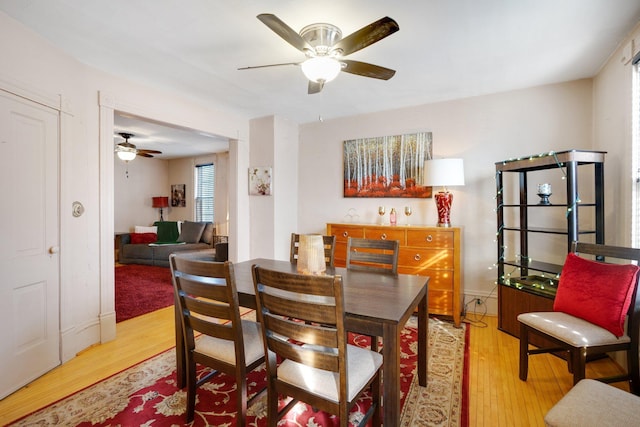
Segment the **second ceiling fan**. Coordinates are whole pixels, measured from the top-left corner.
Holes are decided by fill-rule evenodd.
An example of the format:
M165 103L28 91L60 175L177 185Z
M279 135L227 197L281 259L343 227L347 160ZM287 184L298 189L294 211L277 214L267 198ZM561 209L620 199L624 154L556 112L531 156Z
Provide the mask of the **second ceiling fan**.
M307 58L304 62L295 62L238 68L244 70L285 65L301 65L304 75L309 79L308 90L309 94L319 93L326 82L333 80L341 71L366 77L388 80L395 74L395 70L364 62L343 59L347 56L383 39L399 30L399 26L396 21L388 17L382 18L366 26L344 38L340 29L332 24L320 23L312 24L305 27L298 33L273 14L261 14L256 17L278 35L294 47L304 53Z
M133 144L129 142L129 138L136 136L134 134L121 132L123 133L118 133L125 141L117 144L115 148L115 152L121 160L128 161L135 159L136 156L147 157L154 157L153 154L162 154L162 152L157 150L139 149Z

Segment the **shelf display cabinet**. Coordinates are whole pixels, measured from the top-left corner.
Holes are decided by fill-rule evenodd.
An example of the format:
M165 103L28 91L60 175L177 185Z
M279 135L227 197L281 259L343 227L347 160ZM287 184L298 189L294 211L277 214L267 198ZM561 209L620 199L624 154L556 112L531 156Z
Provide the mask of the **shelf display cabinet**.
M544 258L539 244L534 248L531 239L547 239L550 245L556 244L551 236L566 236L566 250L562 251L565 255L570 249L571 242L581 239L604 244L604 158L606 153L600 151L568 150L559 152L553 152L502 161L495 163L496 174L497 238L498 328L517 337L519 333L518 314L525 312L551 311L564 258L558 258L558 262L540 261ZM544 181L550 169L561 169L566 183L566 190L560 191L550 200L551 186ZM516 190L505 188L507 174L517 174L518 194L511 200L506 190ZM578 191L579 183L589 182L589 193L593 200L581 201ZM506 240L515 243L515 248L519 253L511 259L507 253ZM541 227L537 225L549 217L554 224L562 223L563 227ZM533 190L541 199L534 202L530 201L529 193ZM530 184L532 174L541 180ZM579 221L582 212L587 221ZM561 218L566 216L566 226Z

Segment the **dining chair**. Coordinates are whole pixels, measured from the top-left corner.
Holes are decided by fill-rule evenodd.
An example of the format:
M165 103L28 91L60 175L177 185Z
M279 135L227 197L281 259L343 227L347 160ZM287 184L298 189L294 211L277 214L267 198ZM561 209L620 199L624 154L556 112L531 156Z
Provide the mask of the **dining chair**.
M325 257L325 262L327 267L334 267L335 241L335 236L331 236L323 235L322 238L323 238ZM299 246L300 234L295 233L291 233L290 256L290 263L297 263Z
M640 300L637 295L640 249L579 242L573 242L562 269L552 311L524 313L517 316L520 326L519 377L526 382L528 374L528 356L533 354L566 351L568 355L569 371L573 373L573 385L585 378L585 365L592 356L611 352L626 351L627 373L618 376L598 379L604 382L616 382L626 380L630 381L630 391L640 396L639 342L640 326ZM531 333L541 336L554 345L547 348L529 348L529 337ZM610 263L611 258L623 263Z
M247 408L262 392L257 393L248 399L247 374L263 364L265 357L261 327L259 323L241 318L240 313L233 264L229 262L217 262L199 259L190 255L171 254L170 265L178 308L181 318L185 349L187 393L187 405L186 420L188 424L194 420L196 389L219 371L234 377L237 388L237 425L244 426ZM196 363L212 368L212 372L198 381L196 375ZM198 333L202 334L196 339Z
M324 275L307 275L274 271L254 265L252 269L256 296L258 318L262 326L267 375L267 413L268 425L273 426L299 401L305 402L312 407L338 416L342 427L349 425L349 412L364 391L370 388L372 404L360 421L360 425L364 425L371 419L373 426L380 426L380 396L382 355L347 343L347 332L344 325L344 302L342 276ZM278 411L279 395L293 399Z
M390 274L397 274L398 263L399 241L395 240L389 240L358 238L353 238L349 237L347 243L347 256L346 265L347 269L358 270L362 270Z

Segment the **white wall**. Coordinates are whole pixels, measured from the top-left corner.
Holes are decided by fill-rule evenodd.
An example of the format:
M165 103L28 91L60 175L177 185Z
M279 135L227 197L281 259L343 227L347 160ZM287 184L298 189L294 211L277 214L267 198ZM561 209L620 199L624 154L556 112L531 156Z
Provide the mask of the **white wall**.
M138 157L128 164L116 158L114 162L114 231L119 232L133 232L135 225L148 226L160 219L159 209L152 207L152 197L169 195L168 177L169 161L165 160ZM168 220L169 208L164 208L163 213L164 219Z
M343 222L349 208L357 209L361 222L372 223L378 221L377 206L383 204L400 212L403 205L411 204L414 212L411 218L412 224L436 225L437 216L434 199L364 199L342 198L342 146L344 140L424 131L433 131L434 157L462 157L465 162L466 186L451 188L454 195L451 218L452 224L463 228L463 250L464 290L466 294L480 296L495 295L496 271L490 269L496 261L495 163L502 160L555 150L576 149L592 149L592 81L587 79L566 83L382 112L303 125L300 129L298 213L299 232L324 232L326 222Z

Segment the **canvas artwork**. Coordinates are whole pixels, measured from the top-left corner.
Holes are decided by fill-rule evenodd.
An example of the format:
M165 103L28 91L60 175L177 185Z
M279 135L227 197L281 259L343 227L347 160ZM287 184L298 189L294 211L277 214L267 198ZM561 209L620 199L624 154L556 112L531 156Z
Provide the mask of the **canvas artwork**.
M253 167L249 169L249 195L272 195L272 171L271 167Z
M184 184L175 184L171 186L171 207L186 207L186 195L185 191L186 185Z
M344 141L343 161L344 165L344 197L370 197L427 198L432 196L432 188L423 186L424 162L432 158L432 133L427 131L418 133L359 139Z

